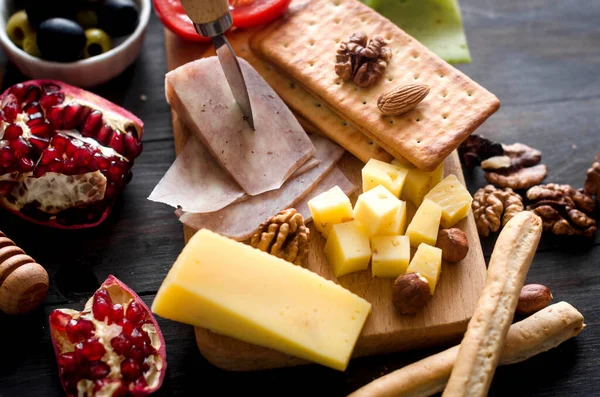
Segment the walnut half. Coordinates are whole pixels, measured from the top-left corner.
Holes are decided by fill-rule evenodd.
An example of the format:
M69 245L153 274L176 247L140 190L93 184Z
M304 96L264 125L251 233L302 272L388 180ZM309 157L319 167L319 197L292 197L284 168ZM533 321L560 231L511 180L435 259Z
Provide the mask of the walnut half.
M600 208L600 154L598 154L595 159L594 163L592 165L587 171L587 178L585 184L585 192L591 196L595 196L598 205Z
M514 192L511 188L501 189L497 189L492 185L488 185L478 190L473 197L472 208L478 231L480 235L487 236L492 232L496 232L512 218L518 213L524 210L523 200L520 195Z
M310 231L305 225L302 215L292 208L282 211L270 218L260 225L257 231L251 238L250 245L263 251L297 265L302 265L308 257L310 235Z
M344 81L353 81L358 87L365 88L372 86L383 74L388 63L392 56L392 53L385 41L381 36L374 36L369 42L367 37L364 33L358 32L352 35L349 40L341 43L336 55L335 73Z

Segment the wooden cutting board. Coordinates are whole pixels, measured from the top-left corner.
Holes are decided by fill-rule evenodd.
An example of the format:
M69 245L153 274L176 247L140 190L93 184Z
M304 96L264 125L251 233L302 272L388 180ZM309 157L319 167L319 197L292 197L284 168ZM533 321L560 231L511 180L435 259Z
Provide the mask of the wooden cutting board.
M478 234L472 213L456 226L467 232L470 247L469 254L462 262L453 264L444 263L439 283L435 294L423 311L413 316L401 316L395 312L391 299L393 279L371 278L370 270L344 276L337 279L333 276L323 253L325 241L310 222L311 236L311 247L307 268L339 284L364 298L372 304L372 309L354 351L354 357L380 354L455 342L460 339L466 328L484 284L486 268ZM225 370L244 371L299 365L307 362L270 349L250 344L197 327L195 331L198 346L205 359ZM169 71L200 56L207 46L183 41L166 30L166 52ZM339 166L349 179L357 185L361 186L360 171L363 164L347 152ZM176 150L178 154L190 134L173 112L173 127ZM455 151L444 163L445 174L455 174L464 183L462 171L458 156ZM186 243L195 231L184 225ZM409 215L414 212L409 203Z

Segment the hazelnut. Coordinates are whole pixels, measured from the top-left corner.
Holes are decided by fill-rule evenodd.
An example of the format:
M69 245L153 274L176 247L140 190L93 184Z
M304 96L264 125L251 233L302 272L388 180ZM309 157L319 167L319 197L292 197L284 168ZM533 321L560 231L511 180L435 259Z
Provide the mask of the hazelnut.
M521 291L516 309L517 312L524 315L529 315L535 313L548 306L552 302L553 298L552 294L548 287L538 284L528 284L523 287Z
M398 277L394 282L393 287L393 304L398 311L403 314L414 314L426 304L431 294L428 280L419 273L408 273Z
M440 230L438 234L436 246L442 250L442 259L449 262L458 262L465 258L469 249L467 237L463 231L457 228L453 228Z

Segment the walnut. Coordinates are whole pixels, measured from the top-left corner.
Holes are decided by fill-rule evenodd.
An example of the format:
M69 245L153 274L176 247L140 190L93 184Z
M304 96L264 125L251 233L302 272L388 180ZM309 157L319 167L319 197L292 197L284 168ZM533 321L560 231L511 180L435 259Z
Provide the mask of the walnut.
M465 168L473 168L480 165L482 161L495 156L504 156L504 151L502 144L493 142L479 135L473 134L468 137L460 146L458 150L461 162Z
M305 225L302 215L292 208L282 211L270 218L260 225L257 231L251 238L250 242L251 246L295 264L302 265L308 256L310 233L309 229Z
M382 75L393 54L381 36L374 36L369 42L367 36L363 33L357 32L352 35L348 41L341 43L336 55L335 73L345 81L352 81L358 86L364 88L372 86Z
M576 190L568 185L549 184L532 187L527 192L527 197L533 203L527 208L542 218L544 230L549 231L556 235L593 237L596 230L596 222L590 215L595 209L595 203L591 196L586 193L583 189Z
M587 172L587 178L585 184L585 190L587 194L591 196L595 196L598 205L600 208L600 152L596 157L594 162Z
M536 185L540 184L547 175L547 167L540 163L542 154L540 151L521 143L517 143L510 145L503 145L504 156L492 157L487 159L481 163L482 169L486 171L485 176L486 180L501 187L507 187L513 189L526 189Z
M510 220L515 215L524 210L522 197L509 188L497 189L492 185L488 185L478 190L473 197L472 207L478 231L482 236L487 236L492 232L496 232Z

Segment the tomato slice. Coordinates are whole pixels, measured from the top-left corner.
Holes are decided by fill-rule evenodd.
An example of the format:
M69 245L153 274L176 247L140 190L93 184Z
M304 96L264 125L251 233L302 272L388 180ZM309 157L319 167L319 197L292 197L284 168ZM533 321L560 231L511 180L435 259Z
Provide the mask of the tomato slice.
M268 23L282 15L288 8L291 0L229 0L234 25L239 28L247 28Z
M162 24L178 36L186 40L198 42L210 42L212 38L203 37L197 33L190 18L186 14L181 4L180 0L153 0L154 9Z

